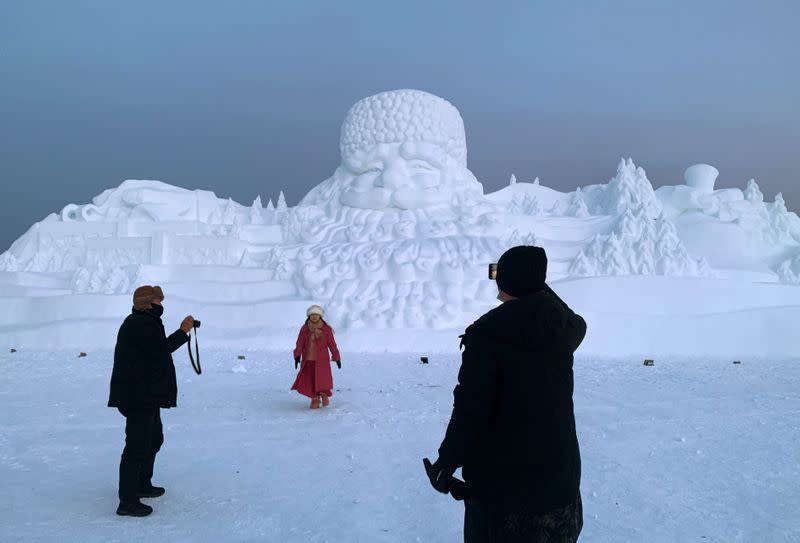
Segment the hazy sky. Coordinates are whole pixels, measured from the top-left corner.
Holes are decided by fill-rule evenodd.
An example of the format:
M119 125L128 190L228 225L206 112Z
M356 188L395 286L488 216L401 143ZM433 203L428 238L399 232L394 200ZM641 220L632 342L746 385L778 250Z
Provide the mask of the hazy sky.
M416 87L446 98L459 109L466 123L469 166L488 192L506 184L512 171L522 181L539 176L543 184L562 190L609 180L620 157L629 156L646 169L654 186L681 183L683 170L692 163L707 161L722 171L717 186L742 186L754 176L769 200L782 190L791 210L800 208L800 38L800 1L629 1L421 2L345 1L160 1L156 2L0 0L0 252L36 221L72 202L81 203L128 178L154 179L189 188L204 188L248 205L258 193L265 201L283 189L291 206L337 167L339 128L347 109L358 99L385 90Z

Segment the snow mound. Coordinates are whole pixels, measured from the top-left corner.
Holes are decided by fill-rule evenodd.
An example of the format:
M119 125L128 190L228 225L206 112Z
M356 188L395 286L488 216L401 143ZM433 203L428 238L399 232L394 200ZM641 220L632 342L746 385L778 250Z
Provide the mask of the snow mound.
M543 209L536 196L528 193L523 193L521 198L516 198L512 200L508 208L508 212L512 214L520 214L524 215L537 216L543 214Z
M579 186L570 196L569 203L566 213L567 216L579 218L584 218L589 216L590 214L584 195Z
M704 259L697 260L691 257L678 235L674 225L662 215L655 219L650 218L644 205L634 210L626 209L610 234L597 234L587 246L581 250L570 265L569 274L575 276L634 275L708 276L713 274Z
M544 215L579 218L584 218L594 215L604 215L617 216L629 209L643 208L650 217L654 218L662 213L662 205L644 169L635 165L632 158L619 160L616 175L607 184L578 187L574 192L562 193L540 185L538 177L533 183L520 183L515 178L508 186L487 196L489 200L505 206L504 212L515 214L532 215Z
M591 214L608 215L619 215L630 209L643 209L646 214L652 218L657 217L662 211L662 205L656 196L652 185L648 178L644 169L636 166L632 158L619 160L616 175L604 186L596 186L587 187L587 195L591 202Z
M795 254L783 261L775 267L775 271L781 282L794 285L800 285L800 251L796 251Z
M570 194L560 192L540 184L538 177L532 183L520 182L515 179L513 183L493 193L486 195L485 200L496 205L506 214L536 216L550 216L558 214L561 209L567 210L570 205Z
M763 207L759 215L762 219L761 224L761 239L767 243L778 244L790 244L800 242L800 218L794 213L788 211L785 202L781 193L777 193L774 202L770 204L763 204Z

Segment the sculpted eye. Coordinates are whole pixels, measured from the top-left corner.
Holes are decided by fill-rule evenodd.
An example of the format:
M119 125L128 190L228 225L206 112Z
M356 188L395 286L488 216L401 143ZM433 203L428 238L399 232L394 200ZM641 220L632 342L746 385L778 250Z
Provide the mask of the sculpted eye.
M422 161L414 161L416 162L412 163L412 168L416 170L427 171L435 171L435 168L429 163Z
M363 170L358 174L361 175L371 175L378 174L381 172L380 168L375 167Z

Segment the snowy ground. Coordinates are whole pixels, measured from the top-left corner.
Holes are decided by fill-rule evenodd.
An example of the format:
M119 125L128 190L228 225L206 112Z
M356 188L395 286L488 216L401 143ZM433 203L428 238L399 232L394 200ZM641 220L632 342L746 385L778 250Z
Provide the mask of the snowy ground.
M106 407L111 352L91 352L83 359L74 352L24 352L0 354L0 482L0 541L80 541L455 542L461 539L462 505L432 491L422 470L421 457L434 455L448 421L458 356L432 356L429 365L420 365L417 354L345 355L343 371L334 370L336 389L331 408L310 412L306 400L288 391L295 372L288 353L253 351L241 362L236 351L204 351L205 373L198 378L191 371L184 350L176 354L180 387L179 408L164 412L166 443L158 458L154 482L168 488L166 496L151 501L155 514L142 520L115 516L117 466L124 438L122 416ZM584 466L582 489L585 507L584 542L800 541L800 451L800 365L797 360L715 360L657 359L654 367L644 367L639 359L580 359L576 361L576 413ZM240 362L247 372L232 371Z

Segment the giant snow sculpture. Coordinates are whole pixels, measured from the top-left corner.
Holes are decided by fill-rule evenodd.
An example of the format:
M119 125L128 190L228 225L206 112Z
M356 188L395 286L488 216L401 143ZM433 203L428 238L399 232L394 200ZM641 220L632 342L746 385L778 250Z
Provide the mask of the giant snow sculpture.
M483 188L466 166L467 151L463 120L454 106L439 97L418 90L397 90L371 96L356 103L347 114L342 126L340 143L341 163L332 176L315 188L289 214L285 223L287 239L303 244L293 263L300 291L313 298L328 301L333 318L349 326L379 327L439 327L456 322L461 313L492 302L492 285L479 272L502 252L499 237L506 229L492 214L497 209L483 199Z
M248 207L201 190L188 190L157 181L129 180L82 205L70 204L35 224L0 257L0 336L24 345L42 345L42 328L49 346L60 347L86 341L88 328L92 337L112 340L121 316L127 312L133 287L143 282L163 285L171 295L170 308L200 314L217 341L272 341L283 344L288 315L301 314L311 302L323 303L336 328L459 328L495 303L496 287L486 279L486 266L513 244L538 244L549 251L548 279L571 278L563 287L592 284L598 276L658 275L681 276L736 275L745 267L760 280L800 283L800 218L788 211L780 193L768 203L753 179L745 190L713 188L718 171L707 164L689 167L683 184L654 189L644 170L629 159L621 160L615 176L606 183L563 192L513 178L509 187L487 195L468 167L464 123L457 109L444 99L414 89L383 92L359 101L345 115L340 134L340 162L331 176L310 191L296 207L288 207L283 196L263 207L259 197ZM610 308L584 306L585 310L602 313Z

